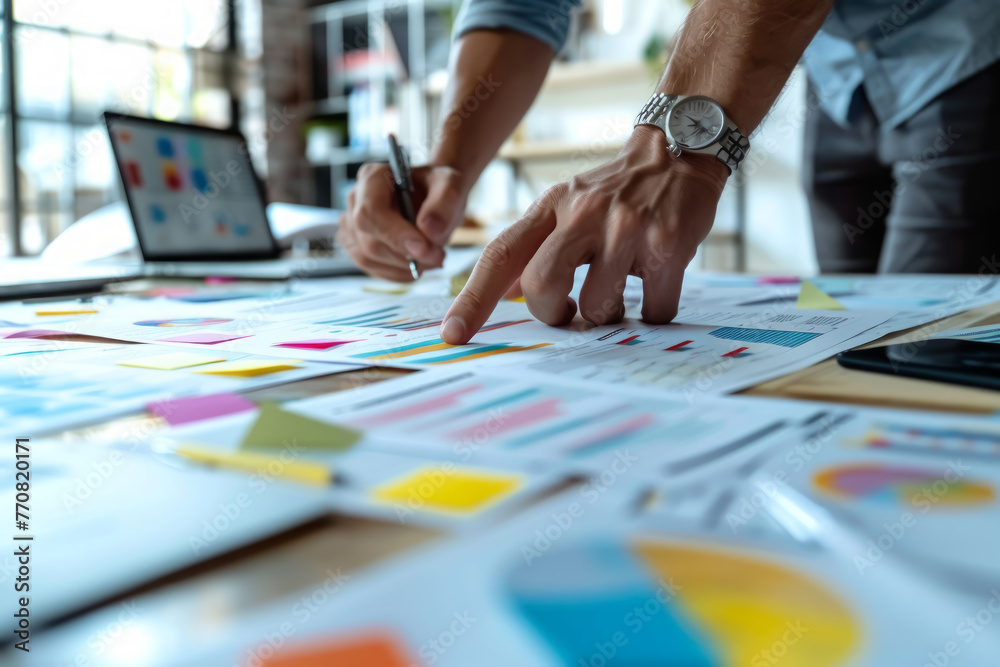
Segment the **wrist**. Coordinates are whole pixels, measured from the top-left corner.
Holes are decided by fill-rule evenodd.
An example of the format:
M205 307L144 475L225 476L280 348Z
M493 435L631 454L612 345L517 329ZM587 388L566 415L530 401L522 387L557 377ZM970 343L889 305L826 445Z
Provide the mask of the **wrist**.
M676 169L686 174L706 180L722 188L730 175L730 170L721 160L711 155L684 153L678 158L668 147L666 135L662 129L651 125L637 125L623 147L621 154L625 159L635 164L656 165L664 170Z

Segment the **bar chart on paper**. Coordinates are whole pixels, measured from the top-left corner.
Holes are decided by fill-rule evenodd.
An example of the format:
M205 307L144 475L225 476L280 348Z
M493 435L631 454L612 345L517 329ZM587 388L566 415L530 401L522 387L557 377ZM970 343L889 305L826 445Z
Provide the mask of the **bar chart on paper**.
M379 349L352 355L353 359L374 362L397 362L432 365L441 365L464 362L501 355L539 349L549 346L552 343L541 343L527 346L506 344L485 345L481 344L471 344L463 346L451 345L436 337L430 340Z
M391 387L376 385L346 396L328 395L295 403L296 411L345 424L390 441L409 451L418 446L454 452L483 452L530 459L600 460L624 449L649 452L643 460L673 458L683 455L687 447L703 456L707 440L717 436L727 440L773 423L775 416L748 406L734 406L740 427L723 424L712 414L719 408L707 402L695 407L682 400L651 399L554 382L526 382L514 375L455 369L437 369L393 381Z
M626 384L705 393L723 393L743 388L816 361L837 351L836 346L871 327L882 319L869 315L815 313L808 311L777 314L766 320L758 314L750 315L737 309L724 312L692 311L693 322L654 327L630 325L596 328L572 341L557 344L524 365L531 372L597 381L610 384Z
M886 422L880 422L871 425L859 441L864 448L923 455L933 457L962 457L1000 462L1000 428L990 424L964 424L960 425L942 424L937 426Z

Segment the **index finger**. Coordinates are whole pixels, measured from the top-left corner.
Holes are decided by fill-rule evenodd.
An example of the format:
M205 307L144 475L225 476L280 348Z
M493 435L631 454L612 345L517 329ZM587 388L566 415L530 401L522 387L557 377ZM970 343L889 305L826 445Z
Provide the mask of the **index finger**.
M523 218L506 229L486 246L465 287L448 310L441 328L441 339L452 344L463 344L469 341L487 320L497 304L520 275L543 242L555 228L556 218L552 200L554 196L547 193L526 214Z

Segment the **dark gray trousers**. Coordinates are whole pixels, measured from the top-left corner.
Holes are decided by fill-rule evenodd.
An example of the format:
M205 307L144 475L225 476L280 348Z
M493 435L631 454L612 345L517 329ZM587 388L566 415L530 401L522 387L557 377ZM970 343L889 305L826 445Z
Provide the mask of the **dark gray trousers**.
M816 250L822 273L976 273L1000 252L1000 64L996 64L948 90L903 124L889 130L880 127L862 90L858 92L852 114L856 119L849 131L840 127L814 105L806 125L804 182L811 211Z

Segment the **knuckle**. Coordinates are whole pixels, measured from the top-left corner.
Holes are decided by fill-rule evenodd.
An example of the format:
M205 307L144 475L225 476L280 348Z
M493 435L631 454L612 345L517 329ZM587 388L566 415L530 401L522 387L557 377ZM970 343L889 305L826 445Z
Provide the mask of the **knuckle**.
M488 265L497 267L504 266L510 263L513 255L512 244L506 231L489 243L483 250L482 257Z
M678 235L675 229L661 225L652 225L646 231L646 241L649 249L655 254L666 256L673 256L676 250L678 243Z
M529 211L529 214L536 212L546 208L555 208L566 194L568 187L566 184L557 184L544 191L536 200Z
M368 257L374 257L378 255L381 248L380 244L373 238L363 234L356 242L356 246L362 254Z
M359 179L371 179L384 170L384 165L376 163L365 163L359 168L358 175Z
M543 272L530 267L522 273L521 280L521 285L522 291L526 298L543 296L552 291L552 286L551 282Z

